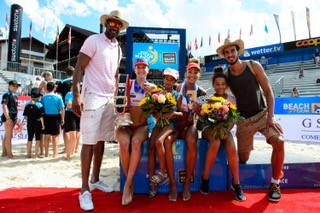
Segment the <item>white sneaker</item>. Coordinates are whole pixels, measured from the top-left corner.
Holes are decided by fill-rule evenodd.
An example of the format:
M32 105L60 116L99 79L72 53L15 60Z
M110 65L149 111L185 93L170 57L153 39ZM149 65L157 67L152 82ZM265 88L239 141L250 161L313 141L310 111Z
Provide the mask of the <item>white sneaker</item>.
M100 190L107 193L108 192L112 192L114 191L112 187L105 185L102 180L99 181L95 183L91 183L89 180L89 185L90 191L92 191L96 189Z
M93 204L92 199L91 193L89 191L85 191L83 194L79 193L79 198L80 208L84 210L85 211L92 211L94 208Z

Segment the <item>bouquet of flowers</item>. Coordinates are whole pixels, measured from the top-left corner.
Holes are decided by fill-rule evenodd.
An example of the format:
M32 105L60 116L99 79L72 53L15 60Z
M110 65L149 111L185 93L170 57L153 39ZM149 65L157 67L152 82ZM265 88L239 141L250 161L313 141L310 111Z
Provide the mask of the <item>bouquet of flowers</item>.
M160 116L157 120L155 126L158 127L162 128L170 123L170 120L161 117L162 114L172 111L173 109L176 105L176 101L172 95L171 93L166 93L160 88L155 88L145 97L139 102L139 106L140 106L142 110L144 115L148 117L152 114L160 114Z
M212 96L207 102L202 105L202 108L200 114L200 118L208 125L213 127L212 134L213 138L226 139L228 136L228 132L231 130L232 126L236 121L241 119L241 117L235 105L232 103L221 97Z

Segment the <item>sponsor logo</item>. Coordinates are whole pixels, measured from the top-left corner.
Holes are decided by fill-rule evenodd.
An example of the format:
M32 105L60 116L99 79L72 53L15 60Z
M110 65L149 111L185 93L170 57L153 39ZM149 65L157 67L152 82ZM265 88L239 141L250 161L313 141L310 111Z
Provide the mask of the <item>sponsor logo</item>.
M296 42L296 47L301 47L312 46L316 46L320 44L320 38L315 38L313 39L301 40Z
M248 57L258 55L264 55L273 53L278 52L282 52L283 50L282 45L272 45L274 46L269 46L258 48L256 48L244 50L243 55L244 57Z

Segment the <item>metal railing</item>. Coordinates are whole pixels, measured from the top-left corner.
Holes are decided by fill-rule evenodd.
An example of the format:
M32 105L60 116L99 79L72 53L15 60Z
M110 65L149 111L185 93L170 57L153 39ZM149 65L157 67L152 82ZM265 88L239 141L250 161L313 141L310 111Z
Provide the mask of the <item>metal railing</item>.
M63 79L67 77L66 72L47 68L43 68L31 66L28 65L15 62L6 62L0 61L1 67L2 70L15 72L20 73L25 73L25 74L41 76L41 73L45 71L50 71L52 74L54 79Z
M280 97L283 91L284 83L284 76L281 77L281 78L276 81L273 88L274 96L275 97Z

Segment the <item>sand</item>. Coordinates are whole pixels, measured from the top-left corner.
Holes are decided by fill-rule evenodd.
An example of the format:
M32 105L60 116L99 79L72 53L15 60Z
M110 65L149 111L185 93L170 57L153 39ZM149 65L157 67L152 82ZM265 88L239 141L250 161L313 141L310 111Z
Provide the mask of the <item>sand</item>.
M0 166L1 170L0 175L0 190L13 187L61 187L80 188L81 184L80 159L80 155L78 152L70 161L64 160L64 154L59 154L58 158L54 159L52 157L46 158L35 158L33 155L32 158L26 158L26 140L19 140L17 141L13 141L13 153L15 156L12 160L5 157L0 157ZM101 180L110 185L117 191L119 191L120 185L119 150L119 144L106 143L104 157L100 177ZM287 142L285 144L285 155L286 153L285 163L314 162L320 162L320 143ZM269 163L272 150L270 145L266 144L264 140L256 139L255 142L255 149L252 153L248 163L250 164L261 163L265 164ZM59 152L63 151L63 143L60 142L59 147Z

